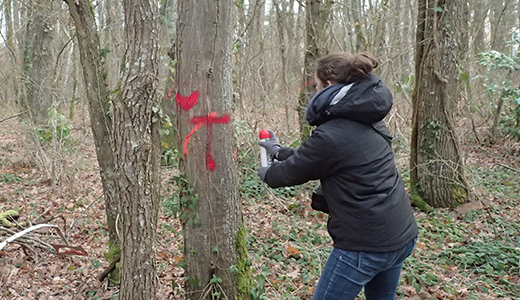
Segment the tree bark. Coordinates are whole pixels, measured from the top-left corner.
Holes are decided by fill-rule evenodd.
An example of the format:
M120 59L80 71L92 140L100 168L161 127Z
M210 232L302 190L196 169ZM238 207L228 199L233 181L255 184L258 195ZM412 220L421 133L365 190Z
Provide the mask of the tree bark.
M304 118L306 105L310 99L315 93L314 77L315 63L318 58L327 53L326 37L328 34L325 29L329 18L329 9L331 4L331 0L310 0L306 0L306 34L304 60L304 70L302 86L299 97L298 106L298 110L300 121L301 140L305 140L310 135L310 128Z
M453 115L460 93L459 63L467 51L456 47L467 44L462 41L464 32L457 29L468 27L456 22L467 19L463 5L454 0L446 0L441 3L425 0L419 0L416 59L416 80L413 95L413 123L411 145L410 170L412 197L420 197L430 205L434 207L449 207L465 202L468 197L468 185L466 181L461 151L459 147Z
M185 175L181 180L181 219L183 226L186 291L190 299L210 299L215 292L227 299L247 299L251 281L247 257L247 251L238 188L237 168L233 157L236 147L236 143L230 116L233 110L232 75L232 63L233 27L235 23L233 1L194 0L192 1L179 1L179 18L178 34L175 57L179 62L176 73L178 107L177 118L180 145L179 149L184 149L184 159L181 163L181 172ZM189 96L192 101L185 101Z
M118 88L120 75L120 64L124 49L123 38L123 33L121 24L124 22L123 15L120 10L122 0L113 0L111 1L104 1L98 6L104 10L102 10L105 15L105 22L102 26L103 30L99 32L100 36L100 45L102 52L106 74L106 82L108 90L114 90Z
M487 0L483 0L477 1L472 6L473 12L472 10L471 34L473 42L472 45L472 53L474 58L476 53L481 52L488 50L486 46L485 39L485 33L484 29L486 25L486 20L488 17L490 8Z
M14 35L14 24L12 16L12 6L11 4L12 0L5 0L4 4L5 25L6 29L6 37L7 45L13 52L14 58L17 59L16 50L14 46L15 42Z
M114 100L114 119L113 126L115 169L117 176L115 187L119 200L121 227L121 265L120 269L121 279L119 299L156 299L156 271L155 244L159 199L160 169L159 128L161 121L159 114L160 103L157 95L159 60L159 42L158 38L159 18L156 3L149 0L123 0L125 20L124 28L126 44L125 48L124 67L121 82L121 88Z
M278 35L279 43L278 47L280 51L281 65L281 80L282 90L285 94L289 94L289 86L287 78L287 63L288 59L287 55L289 43L285 42L291 37L285 37L285 28L289 28L284 24L285 7L282 5L281 9L277 3L272 3L275 9L276 15L276 23L278 31ZM288 103L287 98L284 102L286 125L286 130L290 129L289 119L288 121L289 114ZM292 10L292 6L290 9Z
M119 239L116 227L116 222L119 212L115 187L115 165L112 147L113 143L112 138L112 115L110 112L110 99L107 90L107 84L105 80L105 76L106 72L103 66L98 32L96 26L94 14L88 1L83 1L65 0L69 7L70 14L75 24L78 46L80 54L81 65L83 72L83 78L87 96L90 117L91 127L94 139L102 184L106 209L108 231L109 235L109 260L113 260L119 253ZM110 277L117 281L119 280L117 275Z
M49 74L53 74L56 55L52 44L53 40L56 35L56 28L57 20L52 14L56 6L54 1L40 0L32 0L29 4L31 17L27 25L24 53L25 80L27 88L27 100L26 107L33 122L37 125L42 126L46 124L49 109L52 103L52 95L53 77Z
M513 16L517 13L512 6L514 5L512 0L506 0L504 1L497 1L493 2L493 6L491 7L490 34L491 49L493 49L503 53L507 53L507 47L506 42L509 40L508 31L515 26L516 20Z
M352 10L351 15L352 13L353 24L355 35L355 50L357 54L362 51L366 51L370 46L370 45L366 36L364 27L363 25L364 23L362 19L363 14L362 13L364 6L362 3L362 0L352 0Z

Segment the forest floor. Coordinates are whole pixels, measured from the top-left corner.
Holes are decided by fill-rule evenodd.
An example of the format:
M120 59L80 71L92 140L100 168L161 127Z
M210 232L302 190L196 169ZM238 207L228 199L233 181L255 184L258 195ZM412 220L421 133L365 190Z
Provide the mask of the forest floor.
M0 213L14 208L21 215L16 222L24 222L22 227L8 227L13 232L18 232L32 224L44 223L57 225L73 246L80 246L87 252L88 256L64 256L53 253L46 248L49 243L64 244L55 229L41 229L26 235L44 243L39 245L33 241L22 247L18 242L10 243L0 251L0 299L117 299L117 288L97 278L109 265L104 255L107 248L107 236L102 191L93 144L86 130L78 132L72 144L62 143L56 155L48 155L47 159L57 161L56 175L57 183L53 188L51 184L52 169L43 167L37 147L28 143L23 129L16 121L0 122ZM420 237L415 251L405 264L398 293L399 299L520 299L520 203L520 145L511 141L487 146L472 144L463 145L473 195L470 203L451 210L445 209L429 213L415 211L420 231ZM257 175L252 165L242 179L243 211L248 233L248 244L254 278L252 299L310 299L331 247L331 241L325 227L326 215L310 210L307 186L289 189L273 190L258 187L261 183L252 179ZM164 167L162 174L162 201L157 229L157 249L158 299L182 299L183 269L179 263L182 259L182 234L178 220L172 213L171 206L175 204L175 185L170 181L176 168ZM0 229L0 242L10 235Z

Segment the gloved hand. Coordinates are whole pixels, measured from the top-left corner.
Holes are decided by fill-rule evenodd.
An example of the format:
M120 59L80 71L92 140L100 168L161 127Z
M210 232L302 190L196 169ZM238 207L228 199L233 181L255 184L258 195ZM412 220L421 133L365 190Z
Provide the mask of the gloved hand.
M269 132L271 137L269 141L259 141L258 144L266 149L272 161L274 161L275 156L281 147L281 146L278 139L275 135L273 131L269 130L267 131Z
M258 170L258 175L261 179L261 180L265 182L266 175L267 171L269 168L270 167L260 167Z

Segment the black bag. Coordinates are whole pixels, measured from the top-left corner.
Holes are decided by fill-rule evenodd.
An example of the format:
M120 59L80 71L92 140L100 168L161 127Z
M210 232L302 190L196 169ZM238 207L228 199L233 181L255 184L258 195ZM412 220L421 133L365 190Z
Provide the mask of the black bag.
M311 197L311 207L315 210L320 211L325 213L329 213L329 210L328 205L325 198L324 197L322 190L321 184L318 184L313 191Z

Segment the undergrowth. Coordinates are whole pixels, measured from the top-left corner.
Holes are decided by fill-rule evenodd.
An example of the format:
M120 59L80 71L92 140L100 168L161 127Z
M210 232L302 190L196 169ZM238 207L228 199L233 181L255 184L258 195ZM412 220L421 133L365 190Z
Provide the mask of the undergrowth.
M419 230L419 237L414 254L405 261L397 295L399 299L520 299L520 226L517 221L519 213L518 202L520 195L520 178L516 169L498 165L478 166L469 170L471 186L481 186L482 192L474 201L485 201L490 203L483 209L472 210L462 215L455 210L439 209L429 213L415 211ZM310 209L310 187L313 183L289 188L271 189L257 177L258 159L257 144L243 144L238 147L237 158L240 175L239 189L243 202L244 217L247 230L247 244L254 280L250 294L251 299L311 299L323 267L333 246L326 227L327 215ZM178 199L174 196L162 202L165 215L175 215ZM239 124L237 131L241 141L254 141L254 133ZM405 181L408 179L406 170L401 170ZM361 293L358 299L365 299Z
M419 228L419 239L414 254L405 263L398 292L398 299L409 299L415 296L426 299L520 299L520 244L517 202L520 195L519 174L506 168L497 167L489 169L473 169L470 176L481 183L488 198L492 203L492 208L471 211L461 216L453 210L437 210L428 214L416 211L416 217ZM277 193L266 187L251 175L248 180L255 189L248 189L248 185L242 187L244 197L251 204L252 198L257 208L253 212L253 221L249 224L248 245L257 277L257 291L265 292L267 299L311 299L313 291L332 246L332 242L326 231L326 215L310 210L308 192L304 186L288 195ZM360 293L359 299L365 299Z

